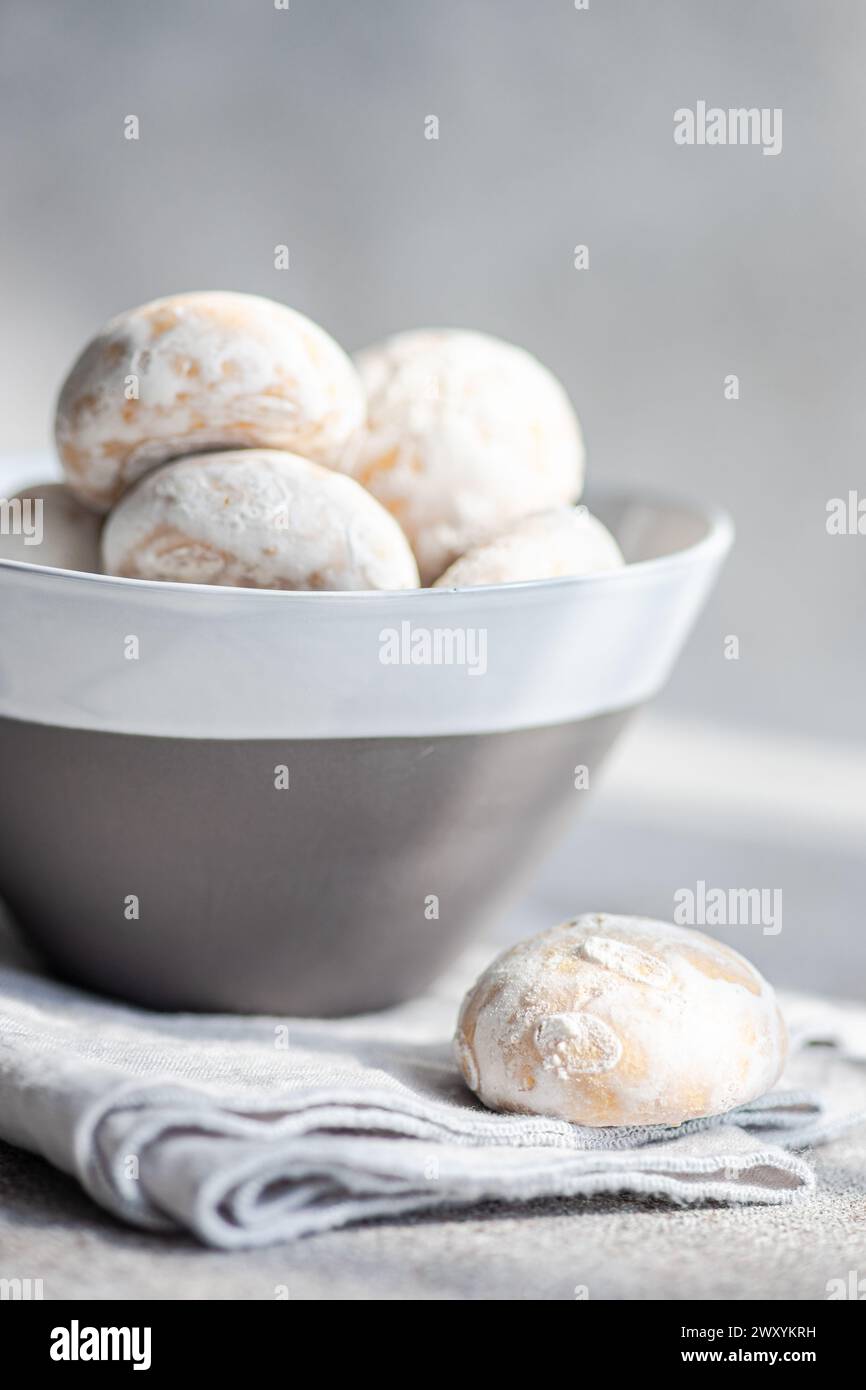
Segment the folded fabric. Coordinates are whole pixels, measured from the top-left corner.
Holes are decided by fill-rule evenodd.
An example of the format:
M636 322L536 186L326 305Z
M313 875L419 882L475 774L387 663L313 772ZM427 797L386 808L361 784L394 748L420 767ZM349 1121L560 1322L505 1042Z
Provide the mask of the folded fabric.
M483 1109L463 1086L449 1044L459 997L487 956L475 954L425 998L378 1015L336 1021L160 1014L126 1008L53 981L0 946L0 1138L33 1151L75 1176L96 1201L127 1223L156 1230L187 1230L212 1247L231 1248L268 1244L366 1219L475 1204L627 1192L682 1202L787 1203L804 1198L814 1186L814 1175L801 1150L866 1117L866 1072L852 1062L866 1058L866 1008L799 997L784 1001L798 1046L782 1088L734 1112L678 1127L589 1129L541 1117L499 1115Z

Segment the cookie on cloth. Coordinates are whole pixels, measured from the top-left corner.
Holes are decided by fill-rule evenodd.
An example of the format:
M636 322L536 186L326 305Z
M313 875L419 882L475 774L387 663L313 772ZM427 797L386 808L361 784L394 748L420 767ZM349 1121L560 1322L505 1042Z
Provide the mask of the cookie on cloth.
M467 1085L491 1109L552 1116L587 1126L671 1125L726 1112L767 1092L778 1079L786 1059L787 1033L771 987L744 957L720 942L694 930L644 918L589 913L522 942L503 953L484 972L463 1000L455 1040L455 1055Z

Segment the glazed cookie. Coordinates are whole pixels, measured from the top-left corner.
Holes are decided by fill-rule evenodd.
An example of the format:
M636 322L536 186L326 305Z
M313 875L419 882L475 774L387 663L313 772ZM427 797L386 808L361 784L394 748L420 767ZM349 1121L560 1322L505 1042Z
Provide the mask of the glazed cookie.
M409 545L395 520L352 479L287 452L246 450L195 456L170 463L144 477L112 510L102 531L102 562L106 573L135 578L259 588L302 590L406 589L418 586L417 569Z
M453 563L432 587L466 587L572 576L620 568L625 562L618 545L607 528L584 507L564 507L523 519L489 541L471 549Z
M750 963L732 949L694 930L647 919L598 914L582 916L517 945L493 961L464 999L455 1039L456 1056L467 1085L492 1109L549 1115L588 1126L677 1125L691 1119L723 1113L766 1092L778 1080L787 1054L786 1031L772 989Z
M99 548L100 518L79 503L63 483L45 483L23 489L13 497L5 500L5 508L10 518L10 524L0 529L0 558L84 572L95 572L99 566Z
M458 555L523 516L578 499L583 482L584 450L578 421L564 390L556 378L529 353L491 337L461 329L404 332L362 352L356 359L368 397L368 423L351 441L340 465L378 498L398 518L413 547L424 583L431 583Z
M158 300L117 316L89 343L73 366L60 392L55 425L57 447L71 488L95 510L106 511L134 481L154 467L174 457L220 448L263 447L284 449L325 464L333 464L364 417L363 391L356 371L340 347L318 325L284 305L260 297L230 292L195 292Z

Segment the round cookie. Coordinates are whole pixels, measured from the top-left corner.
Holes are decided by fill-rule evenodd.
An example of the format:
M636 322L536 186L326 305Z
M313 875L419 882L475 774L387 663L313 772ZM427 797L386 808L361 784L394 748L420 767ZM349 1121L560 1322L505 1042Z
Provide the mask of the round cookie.
M697 931L647 919L597 914L582 916L520 943L497 958L464 997L455 1039L455 1054L467 1084L491 1109L553 1116L586 1126L677 1125L691 1119L723 1113L766 1092L778 1079L786 1057L787 1033L771 987L741 954Z
M193 292L157 300L114 317L84 349L63 384L57 406L55 428L57 447L70 485L79 498L98 511L107 510L138 477L171 458L219 448L264 447L284 449L325 464L333 464L364 417L363 389L351 361L327 333L300 313L266 298L227 292Z
M367 424L349 443L340 466L366 487L398 518L414 549L423 583L431 583L457 556L521 517L578 499L583 482L584 450L578 419L560 382L539 362L524 350L483 334L460 330L421 330L401 333L361 352L356 360L368 397Z
M102 530L103 568L108 573L133 578L272 589L315 590L407 589L418 586L418 573L411 550L396 521L352 479L289 453L261 449L193 456L170 463L144 477L112 510Z
M607 528L584 507L566 507L538 514L521 520L488 542L472 548L452 564L436 581L433 587L468 587L573 576L621 568L626 564L617 543Z
M65 484L50 482L25 488L5 501L10 520L10 527L0 528L0 558L83 572L96 572L99 568L99 538L101 519L77 501Z

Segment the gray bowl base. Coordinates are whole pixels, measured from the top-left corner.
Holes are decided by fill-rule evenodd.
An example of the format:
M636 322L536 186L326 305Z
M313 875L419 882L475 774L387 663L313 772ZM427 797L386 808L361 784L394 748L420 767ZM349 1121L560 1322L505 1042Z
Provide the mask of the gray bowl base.
M156 1009L223 1011L316 1016L370 1011L420 993L461 947L503 911L589 794L574 785L574 767L586 765L592 786L602 759L630 715L627 710L551 727L482 735L334 740L196 740L82 731L0 718L0 891L24 934L62 975L82 985ZM585 909L576 868L574 910Z

